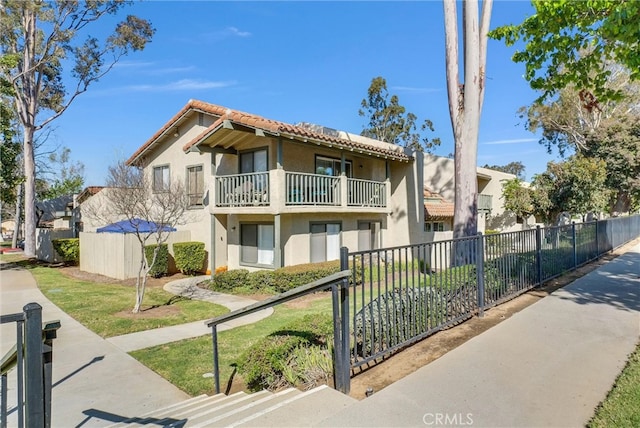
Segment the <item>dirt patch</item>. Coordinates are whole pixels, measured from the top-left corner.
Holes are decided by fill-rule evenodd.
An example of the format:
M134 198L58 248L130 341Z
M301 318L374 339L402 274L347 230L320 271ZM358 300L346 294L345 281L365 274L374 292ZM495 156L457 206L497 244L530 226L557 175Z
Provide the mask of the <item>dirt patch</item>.
M76 279L98 283L107 284L118 284L130 286L135 286L136 282L136 278L132 278L124 280L116 279L93 273L82 271L76 266L62 266L57 268L66 276ZM168 276L158 278L148 277L146 287L151 288L162 288L166 283L177 280L187 278L189 277L180 273L176 273Z
M441 331L381 361L375 362L356 374L351 380L351 387L350 396L359 400L365 398L367 389L371 388L374 393L414 372L471 339L503 321L562 287L594 270L621 255L639 243L640 239L636 239L599 259L553 280L548 281L538 288L493 308L485 311L482 318L474 317L463 323L446 330Z
M128 319L157 319L167 317L167 316L178 315L182 312L180 308L176 306L170 305L165 305L149 307L146 307L143 305L139 313L134 314L129 310L122 311L115 314L116 317Z

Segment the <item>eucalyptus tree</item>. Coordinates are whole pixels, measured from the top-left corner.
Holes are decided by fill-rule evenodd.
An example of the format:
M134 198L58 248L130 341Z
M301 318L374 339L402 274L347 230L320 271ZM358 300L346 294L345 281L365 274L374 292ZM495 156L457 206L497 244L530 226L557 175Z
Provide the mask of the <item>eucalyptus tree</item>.
M26 0L0 0L0 46L2 50L3 60L0 64L4 78L9 81L13 89L13 103L22 132L25 185L25 254L32 257L35 253L35 194L36 172L34 150L35 134L65 112L72 102L92 84L109 72L115 63L130 52L143 49L153 36L154 30L149 21L130 15L117 24L112 34L102 41L87 34L102 17L118 13L130 1L116 0L104 0L91 2ZM64 66L71 63L71 69L65 72ZM63 81L70 75L68 87Z
M361 133L361 135L394 144L422 151L431 152L434 147L440 144L440 138L430 138L424 134L428 131L434 132L432 120L425 119L419 129L416 124L417 116L411 112L407 112L405 107L400 105L398 95L389 95L385 78L379 76L373 78L367 92L367 98L362 100L359 115L368 119L368 123Z
M470 236L477 234L477 179L476 174L479 127L484 96L486 73L486 61L488 34L493 0L483 0L481 13L478 0L462 0L463 15L460 38L458 25L457 2L453 0L443 0L445 33L446 75L449 109L455 144L454 158L455 178L454 237ZM459 49L461 43L463 54L462 73L461 70Z

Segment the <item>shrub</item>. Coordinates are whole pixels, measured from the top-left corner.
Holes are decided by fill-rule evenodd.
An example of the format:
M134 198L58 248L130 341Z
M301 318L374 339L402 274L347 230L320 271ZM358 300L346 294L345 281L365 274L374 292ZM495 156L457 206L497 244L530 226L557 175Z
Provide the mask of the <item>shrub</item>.
M402 343L416 336L438 326L442 321L446 304L446 296L431 287L424 288L413 288L397 289L384 293L367 304L355 314L355 346L358 354L365 357L385 349Z
M201 242L181 242L173 244L174 256L177 269L184 274L189 275L194 275L202 272L206 255L205 248L205 244Z
M155 262L151 268L148 273L150 277L158 278L167 275L169 270L169 253L167 244L160 244L156 258ZM148 263L151 263L153 259L153 253L158 244L152 244L145 246L145 255Z
M68 239L56 239L52 240L53 247L60 257L67 263L77 265L79 261L79 238L70 238Z
M217 273L209 283L209 288L218 291L224 291L243 294L256 292L277 293L281 293L322 278L335 273L339 272L339 261L330 261L332 262L310 263L285 267L274 270L263 270L255 271L250 273L244 269L231 270Z
M331 262L312 263L289 266L277 269L273 271L273 287L275 292L280 293L317 280L340 271L340 266L339 261L329 261Z
M251 390L276 389L286 386L297 386L293 382L308 384L311 378L317 378L311 375L314 371L327 368L326 358L331 356L329 351L333 332L333 324L331 316L314 314L305 316L264 338L246 350L239 359L238 370ZM299 355L308 353L315 354L314 361L306 360ZM329 374L332 366L328 363L329 373L323 373L326 378ZM322 354L324 349L324 358L318 358L318 353Z
M242 287L246 283L249 271L245 269L233 269L215 275L211 281L209 281L209 288L215 291L228 292L232 292L238 288Z

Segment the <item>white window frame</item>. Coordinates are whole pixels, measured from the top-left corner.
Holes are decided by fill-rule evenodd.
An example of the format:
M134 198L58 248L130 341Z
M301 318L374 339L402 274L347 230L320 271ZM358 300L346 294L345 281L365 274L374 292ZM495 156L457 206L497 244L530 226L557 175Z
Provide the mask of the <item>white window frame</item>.
M342 223L338 221L324 221L322 222L311 222L309 226L309 251L310 249L309 255L311 263L335 260L339 260L342 234ZM324 235L323 239L324 251L324 255L314 253L314 236L316 240L320 236L315 236L315 235ZM324 232L313 232L314 227L318 226L324 226Z
M240 235L239 239L240 245L240 264L242 265L262 267L274 267L275 259L275 234L274 223L240 223ZM247 260L245 257L245 253L244 248L249 247L245 242L243 238L245 233L245 228L251 226L256 226L256 260Z
M186 168L186 188L188 203L189 208L198 208L204 206L203 199L205 190L204 187L204 168L202 164L197 165L191 165ZM196 170L192 173L196 174L195 182L196 180L196 188L194 192L191 188L191 178L192 170ZM201 183L198 183L198 167L200 173ZM197 188L199 184L202 186L199 193Z
M443 221L426 221L425 224L425 232L441 232L446 231L445 222Z
M153 166L153 182L152 184L154 192L167 192L170 188L170 167L169 163L164 165ZM161 184L157 182L157 171L159 171L161 176L162 182Z

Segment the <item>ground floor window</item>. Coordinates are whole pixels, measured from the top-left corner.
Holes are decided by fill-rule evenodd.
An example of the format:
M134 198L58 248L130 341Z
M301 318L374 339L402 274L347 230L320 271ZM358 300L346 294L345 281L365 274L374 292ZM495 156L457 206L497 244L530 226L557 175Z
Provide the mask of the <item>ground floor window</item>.
M249 264L269 266L273 266L274 262L274 224L241 224L240 229L241 253L241 262Z
M311 251L310 258L312 263L339 259L340 255L340 239L341 223L312 223L310 226L310 231Z
M445 231L445 223L443 222L432 221L429 221L425 222L425 232L440 232Z
M381 247L380 236L381 222L377 221L360 221L358 224L358 250L361 251L373 250Z

